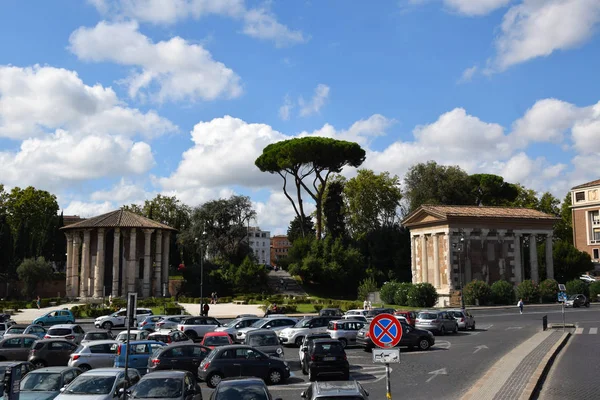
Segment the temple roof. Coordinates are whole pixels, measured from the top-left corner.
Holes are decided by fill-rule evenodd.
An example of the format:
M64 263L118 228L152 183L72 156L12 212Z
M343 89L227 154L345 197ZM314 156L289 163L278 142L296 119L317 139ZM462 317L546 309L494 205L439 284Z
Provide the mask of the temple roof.
M598 186L600 186L600 179L596 180L579 185L572 188L571 190L581 189L589 187Z
M154 229L175 230L175 229L166 225L129 211L122 210L118 210L87 219L61 228L64 230L80 229L99 228L131 228Z

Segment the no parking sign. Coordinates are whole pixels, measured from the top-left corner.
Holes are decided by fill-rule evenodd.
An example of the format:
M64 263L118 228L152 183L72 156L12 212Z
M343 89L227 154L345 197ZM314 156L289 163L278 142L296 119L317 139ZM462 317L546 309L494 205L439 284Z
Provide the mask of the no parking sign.
M388 348L395 347L401 340L403 332L401 324L397 318L390 314L381 314L372 319L369 329L369 334L371 339L376 346L383 348Z

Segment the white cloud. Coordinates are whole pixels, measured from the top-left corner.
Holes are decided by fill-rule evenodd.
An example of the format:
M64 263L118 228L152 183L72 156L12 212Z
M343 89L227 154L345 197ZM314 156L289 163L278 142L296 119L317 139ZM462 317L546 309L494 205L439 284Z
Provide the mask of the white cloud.
M281 119L285 121L289 120L290 117L290 113L294 106L294 105L291 100L291 99L287 94L284 99L284 103L279 109L279 115Z
M115 210L120 207L109 201L105 201L100 203L96 202L85 202L77 200L72 201L62 210L65 215L77 215L81 217L86 218L92 217L104 214Z
M102 62L107 61L138 68L125 81L129 86L129 93L132 98L142 93L149 93L155 84L159 87L158 92L149 94L159 102L202 99L203 100L213 100L217 98L234 98L240 96L242 92L239 75L223 64L214 60L209 52L197 44L191 44L180 37L175 37L169 40L156 43L138 31L137 22L112 23L101 21L94 28L81 27L72 33L69 40L71 51L84 61Z
M145 200L153 197L153 193L146 192L142 185L129 182L123 177L115 186L108 190L101 190L93 192L90 196L90 200L95 201L111 201L120 204L142 203Z
M461 77L458 82L459 83L466 83L471 81L478 70L478 66L473 66L464 70Z
M324 84L320 84L315 88L315 92L313 98L309 102L305 102L302 97L299 99L300 113L301 116L309 116L320 112L320 110L324 105L329 95L330 90L329 86Z
M600 20L600 1L596 0L524 0L519 4L511 7L505 15L501 27L501 33L496 41L497 57L492 61L488 72L501 71L511 66L539 57L547 56L558 50L566 50L580 45L589 39L594 33Z
M450 8L458 13L470 16L481 16L486 15L500 8L507 6L513 0L444 0L444 3Z
M286 234L288 225L296 216L295 212L290 202L285 196L282 190L270 190L268 200L261 202L253 202L253 206L257 214L256 220L261 229L270 231L271 235ZM315 209L314 204L305 201L304 206L304 211L306 215L310 215Z
M596 162L600 153L600 102L593 106L586 108L586 115L575 123L572 130L572 135L575 149L584 155L596 154Z
M244 0L90 0L100 13L109 16L114 16L118 18L129 18L144 22L159 24L172 24L188 18L198 19L210 15L218 15L243 21L242 32L251 37L275 42L277 48L307 42L308 38L299 30L292 30L277 21L276 17L265 7L250 9L246 7Z
M46 132L61 128L82 132L88 134L107 133L131 136L138 134L149 137L177 131L177 127L169 121L159 116L153 111L144 113L136 109L129 108L120 102L112 88L106 88L98 84L91 86L85 85L76 72L58 68L36 65L31 67L0 66L0 137L19 139L39 136Z

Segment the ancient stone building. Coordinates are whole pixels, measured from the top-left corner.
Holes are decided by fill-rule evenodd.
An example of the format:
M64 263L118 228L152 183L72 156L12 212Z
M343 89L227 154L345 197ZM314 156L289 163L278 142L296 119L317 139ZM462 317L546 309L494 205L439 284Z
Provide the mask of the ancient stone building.
M130 292L137 292L140 297L162 296L163 283L168 283L168 266L170 243L170 236L175 230L170 227L128 211L118 210L62 227L67 239L66 293L68 297L79 298L101 298L110 294L114 297L123 296Z
M553 225L559 218L534 210L523 208L425 205L412 212L402 223L410 229L413 283L428 282L435 286L440 296L439 305L456 305L456 296L463 285L475 279L482 280L490 284L502 279L517 285L525 279L524 262L526 256L530 262L530 278L539 283L539 272L537 246L527 246L529 254L524 254L524 241L546 241L545 265L547 277L552 278L554 274L552 254L552 243Z

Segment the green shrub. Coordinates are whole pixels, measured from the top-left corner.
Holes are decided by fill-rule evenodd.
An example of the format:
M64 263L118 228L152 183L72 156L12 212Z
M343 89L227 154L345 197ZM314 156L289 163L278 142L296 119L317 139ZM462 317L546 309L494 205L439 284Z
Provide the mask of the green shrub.
M70 310L75 318L80 318L81 316L81 310L80 306L72 306Z
M169 315L179 315L183 309L182 307L171 304L172 305L168 305L165 309L166 314Z
M558 282L553 279L546 279L540 283L539 288L540 295L543 302L557 302L558 286Z
M380 292L380 297L383 302L389 304L395 304L395 294L399 286L399 282L395 281L391 281L387 282L381 287Z
M404 282L397 284L396 294L395 292L394 297L394 304L403 306L407 306L408 304L408 294L413 285L412 283Z
M576 280L567 281L566 286L567 295L579 294L583 294L589 297L589 288L587 284L581 280L579 279L574 279Z
M374 278L371 277L364 279L360 284L358 288L358 300L363 301L367 299L368 299L368 297L369 293L378 291L377 290L377 285Z
M295 305L290 304L286 304L282 307L281 308L281 313L286 314L292 313L296 313L297 311L297 306Z
M313 307L314 308L316 312L320 312L322 310L323 306L318 304L314 304Z
M491 298L491 291L490 287L486 282L479 280L474 280L465 285L463 292L464 300L466 304L471 305L487 305Z
M518 285L517 290L517 297L522 300L526 302L536 302L539 298L539 289L537 285L531 280L525 280Z
M91 308L87 310L86 309L86 313L89 318L96 318L101 316L108 315L112 313L112 310L108 308Z
M432 284L426 283L419 283L413 285L408 292L408 296L407 305L413 307L423 307L428 308L433 307L436 303L438 299L437 291Z
M492 300L494 304L501 305L512 305L515 301L515 293L514 288L512 284L504 280L500 280L491 285L491 294Z
M594 302L598 301L598 295L600 295L600 281L590 283L589 288L590 296L590 301L594 301Z

